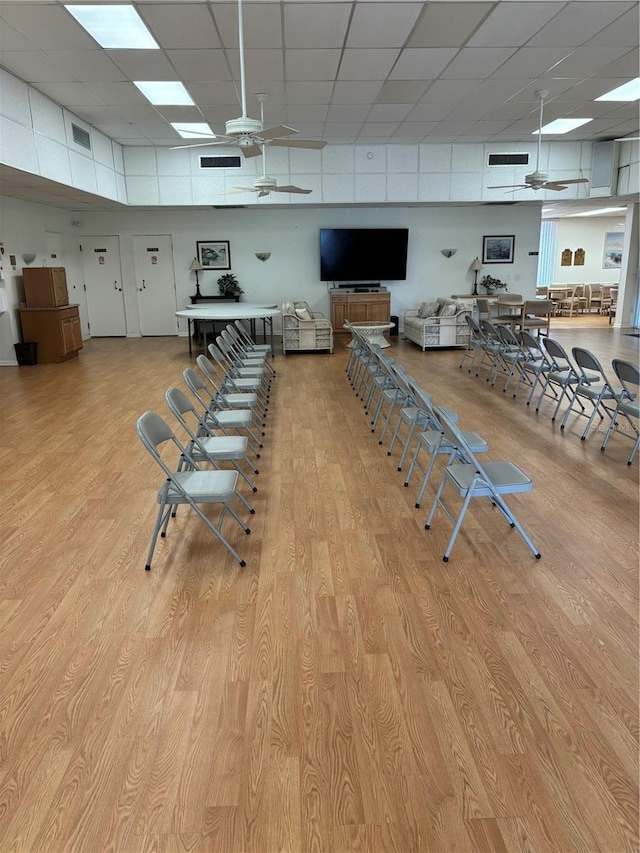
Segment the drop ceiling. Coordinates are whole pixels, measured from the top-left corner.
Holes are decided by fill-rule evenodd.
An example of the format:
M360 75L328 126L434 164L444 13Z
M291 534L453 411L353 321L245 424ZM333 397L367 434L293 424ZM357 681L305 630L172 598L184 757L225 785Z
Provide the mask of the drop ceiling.
M267 92L266 124L287 123L304 137L338 143L489 142L503 144L531 139L538 122L536 90L549 89L544 118L588 117L594 120L568 134L544 139L598 140L638 134L638 103L594 102L596 98L638 75L638 0L496 0L432 0L428 2L369 0L244 0L248 115L260 117L253 93ZM205 121L221 133L227 120L241 115L238 87L239 61L236 2L138 0L134 5L162 49L158 50L102 50L59 2L4 2L0 3L0 65L121 144L169 146L182 143L170 122ZM152 107L132 80L182 80L196 106Z

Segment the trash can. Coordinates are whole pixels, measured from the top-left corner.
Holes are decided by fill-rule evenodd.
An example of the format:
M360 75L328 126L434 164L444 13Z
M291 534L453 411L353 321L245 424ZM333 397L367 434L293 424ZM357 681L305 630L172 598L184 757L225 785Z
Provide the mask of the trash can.
M20 366L37 365L37 342L25 342L14 344L18 365Z
M399 317L396 315L390 315L390 322L395 325L388 331L391 336L398 336L399 332L398 326L399 324Z

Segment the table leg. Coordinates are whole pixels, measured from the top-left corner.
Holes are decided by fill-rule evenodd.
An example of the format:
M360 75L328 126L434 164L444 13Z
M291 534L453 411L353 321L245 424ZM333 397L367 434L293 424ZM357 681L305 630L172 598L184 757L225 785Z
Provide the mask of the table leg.
M192 355L192 320L188 319L188 328L189 350L189 354Z

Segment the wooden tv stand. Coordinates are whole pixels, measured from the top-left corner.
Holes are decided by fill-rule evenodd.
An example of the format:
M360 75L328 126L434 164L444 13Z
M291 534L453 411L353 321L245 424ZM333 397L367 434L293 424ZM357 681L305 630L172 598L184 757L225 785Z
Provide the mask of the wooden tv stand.
M388 323L390 319L390 295L388 291L362 293L356 293L343 289L330 290L331 322L335 334L348 334L347 330L343 328L345 321L357 322Z

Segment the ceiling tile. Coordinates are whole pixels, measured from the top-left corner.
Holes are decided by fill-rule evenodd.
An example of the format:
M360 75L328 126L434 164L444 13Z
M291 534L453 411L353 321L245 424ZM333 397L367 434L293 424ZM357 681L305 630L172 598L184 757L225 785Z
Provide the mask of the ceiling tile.
M589 45L610 46L627 46L631 47L636 45L638 41L638 33L640 29L639 14L639 7L636 3L633 8L621 16L613 23L606 27L594 36L588 43Z
M363 104L359 105L353 104L347 105L331 105L328 110L327 117L327 122L350 122L359 121L361 122L365 120L371 108L370 104Z
M96 43L63 6L51 3L43 3L33 4L21 2L5 2L0 5L1 16L35 47L41 50L56 49L67 49L74 50L95 48Z
M170 3L139 3L137 9L159 44L166 49L207 49L220 47L220 41L207 5Z
M49 51L48 56L58 65L70 73L74 79L80 82L93 81L123 81L127 79L120 69L109 59L101 49L68 51Z
M270 2L266 4L243 3L243 18L244 44L247 49L260 48L279 48L283 47L281 16L281 9L279 4ZM220 32L223 46L227 48L238 48L238 40L237 3L211 3L216 24Z
M494 6L494 2L461 2L457 3L448 2L444 3L427 3L415 29L409 39L408 46L421 48L434 47L457 47L465 43L472 33Z
M346 5L323 5L316 3L310 3L306 5L285 5L284 10L284 31L287 48L323 48L342 47L349 22L350 6Z
M460 50L455 58L442 74L443 78L452 79L464 79L489 77L500 66L507 61L514 52L513 47L488 49L484 48L464 48Z
M407 139L416 140L422 139L435 129L438 123L437 121L429 122L413 122L405 121L400 124L393 137L403 137Z
M573 48L561 47L524 47L519 50L493 73L493 77L523 79L538 77L546 73L555 65L573 52Z
M332 104L369 103L374 103L376 99L380 100L382 83L381 81L338 81L334 84L333 93L330 99Z
M531 39L530 44L534 46L577 46L590 39L601 30L610 24L632 7L632 2L617 2L613 0L596 3L575 1L568 4L538 33Z
M285 50L286 81L296 80L301 82L331 80L335 79L340 57L340 50L336 49L321 50L301 49Z
M104 105L101 100L88 90L83 84L72 82L43 82L38 84L37 89L61 105L71 107L83 105L96 106Z
M286 109L286 122L292 122L297 126L298 123L324 122L327 116L328 105L305 105L299 104L297 105L289 105ZM269 124L274 123L271 117L271 111L266 113L270 118Z
M454 107L454 103L423 103L417 105L408 116L408 120L413 121L440 121L448 115Z
M376 80L385 79L400 53L397 49L380 49L375 51L359 49L345 49L340 64L338 80Z
M104 53L120 68L129 80L176 80L176 70L163 52L155 50L109 50Z
M400 47L405 44L414 26L421 8L421 4L415 3L391 2L382 2L374 4L356 3L354 12L347 38L346 46L350 48L373 48Z
M421 100L422 102L443 103L457 102L464 99L478 87L480 80L473 78L471 79L447 80L439 79L431 83L427 91Z
M548 22L556 15L561 7L556 2L519 2L517 3L499 3L468 41L468 46L473 47L517 47L525 43Z
M446 47L448 48L411 48L402 51L390 75L392 79L411 80L427 80L437 78L459 52L456 48Z
M235 79L224 53L221 49L213 49L209 50L167 50L168 66L167 72L173 76L161 77L138 76L133 79L175 79L177 72L182 81L203 81L210 80L221 81Z
M148 107L149 102L133 84L129 82L97 83L90 82L85 84L88 91L95 95L99 100L108 105L130 104Z
M7 51L2 53L2 64L6 69L19 77L24 81L32 83L49 82L59 82L72 81L73 77L70 73L52 61L46 54L35 51Z
M209 82L189 82L186 87L191 95L195 102L202 106L239 104L239 97L235 84L231 81L213 81Z
M257 81L284 80L284 71L282 51L273 49L252 49L245 51L245 70L247 82L251 79ZM240 55L238 50L228 50L227 53L233 79L239 84L240 78ZM263 91L267 86L263 85L258 89L247 87L247 92ZM213 79L219 79L215 74Z
M578 48L569 56L556 65L548 72L551 77L572 78L586 77L598 73L605 67L621 57L626 51L625 47L582 46Z
M602 77L624 77L627 79L632 79L638 75L638 70L640 66L640 52L637 47L625 54L619 59L602 69L600 73Z
M330 102L333 89L332 82L291 82L286 84L286 100L288 104L327 104ZM336 86L361 85L370 85L375 88L380 84L336 84ZM361 102L369 98L360 98L355 102Z
M388 80L382 87L377 99L378 103L410 104L412 105L421 98L427 84L426 81L400 80Z
M2 52L8 50L32 50L35 46L26 38L19 33L6 21L2 18L2 8L0 5L0 62Z
M367 122L400 122L404 120L412 109L412 105L408 104L379 104L373 106L367 118Z

